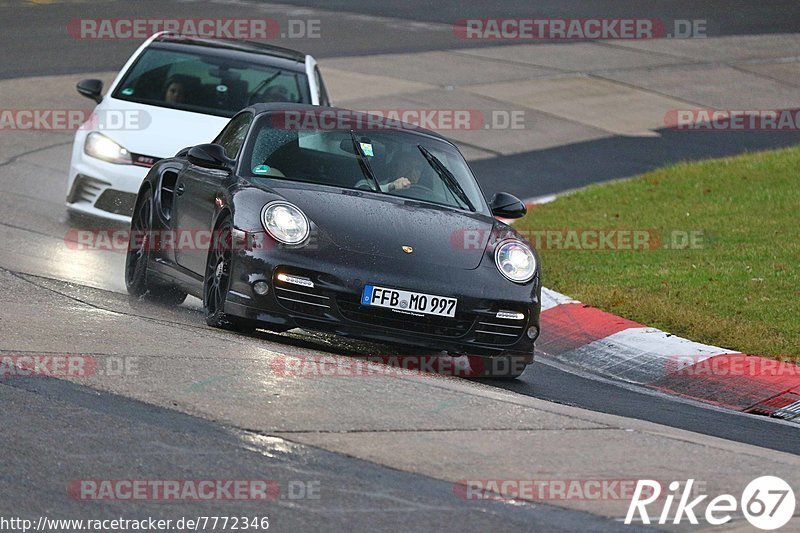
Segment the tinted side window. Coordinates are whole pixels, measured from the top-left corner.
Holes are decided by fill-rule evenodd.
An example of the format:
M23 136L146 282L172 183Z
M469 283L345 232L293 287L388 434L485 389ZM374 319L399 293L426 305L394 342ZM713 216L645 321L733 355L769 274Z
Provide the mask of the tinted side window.
M228 158L234 159L238 153L244 141L253 117L250 113L243 113L232 120L218 137L216 143L222 145Z

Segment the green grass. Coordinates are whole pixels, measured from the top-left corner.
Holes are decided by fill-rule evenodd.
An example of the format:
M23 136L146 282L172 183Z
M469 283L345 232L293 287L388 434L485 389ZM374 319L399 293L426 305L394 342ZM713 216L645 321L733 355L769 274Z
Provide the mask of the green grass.
M572 229L579 230L616 229L657 231L662 242L648 250L585 250L540 246L544 285L604 310L700 342L774 358L800 360L800 146L788 149L743 155L737 157L674 165L628 180L589 187L532 210L516 227L529 231ZM673 232L703 231L702 247L678 249L666 247Z

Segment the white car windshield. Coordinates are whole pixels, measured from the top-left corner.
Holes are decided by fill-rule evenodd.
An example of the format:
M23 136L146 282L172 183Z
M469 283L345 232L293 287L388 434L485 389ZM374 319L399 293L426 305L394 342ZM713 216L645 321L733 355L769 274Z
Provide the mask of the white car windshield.
M150 47L140 56L115 89L112 98L171 108L229 117L241 109L255 103L273 102L311 103L307 77L303 72L249 62L221 54L204 53L203 49L189 51Z

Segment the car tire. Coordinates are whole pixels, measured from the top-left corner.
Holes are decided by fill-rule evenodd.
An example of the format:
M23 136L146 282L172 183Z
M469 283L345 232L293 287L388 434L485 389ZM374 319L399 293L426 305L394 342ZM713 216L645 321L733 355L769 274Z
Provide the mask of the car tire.
M173 306L180 305L187 298L187 293L180 290L173 286L153 282L149 272L151 240L150 230L152 229L153 199L148 190L138 201L133 216L125 266L125 276L126 288L130 296L136 299Z
M206 321L209 326L245 333L253 333L256 329L254 325L232 316L224 313L224 306L230 286L230 272L232 257L231 237L232 227L230 220L226 217L217 226L213 233L212 242L209 250L204 278L203 299Z

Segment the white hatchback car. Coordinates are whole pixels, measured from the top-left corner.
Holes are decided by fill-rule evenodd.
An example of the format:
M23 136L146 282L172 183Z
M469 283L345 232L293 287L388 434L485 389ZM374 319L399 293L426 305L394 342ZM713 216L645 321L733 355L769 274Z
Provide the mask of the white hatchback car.
M144 42L124 66L104 96L101 80L83 80L76 85L78 92L98 103L90 119L75 134L69 172L66 203L69 212L129 222L138 190L149 167L162 158L171 157L183 148L212 141L236 112L249 105L260 102L285 102L329 106L330 101L315 58L293 50L255 42L214 40L162 32L154 35Z

